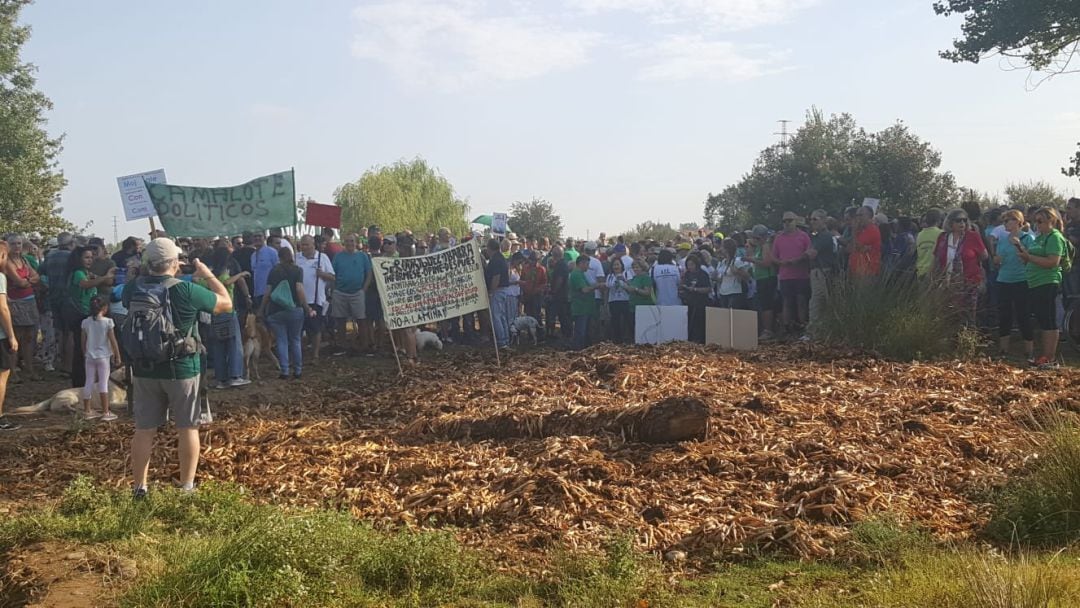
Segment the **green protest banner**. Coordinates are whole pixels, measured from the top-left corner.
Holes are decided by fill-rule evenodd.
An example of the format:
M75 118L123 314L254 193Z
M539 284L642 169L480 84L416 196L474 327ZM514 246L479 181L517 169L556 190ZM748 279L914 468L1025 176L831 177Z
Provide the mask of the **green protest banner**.
M171 236L208 237L223 235L237 235L245 231L263 231L269 228L293 226L297 221L294 172L292 170L261 177L240 185L229 187L198 187L145 183L164 230Z

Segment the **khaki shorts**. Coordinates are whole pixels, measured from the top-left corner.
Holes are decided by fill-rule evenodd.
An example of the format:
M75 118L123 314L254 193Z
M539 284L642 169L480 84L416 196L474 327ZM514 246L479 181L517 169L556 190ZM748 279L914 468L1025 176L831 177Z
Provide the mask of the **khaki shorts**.
M331 304L331 314L333 318L340 319L350 319L361 320L366 319L366 300L365 291L362 290L354 294L348 294L338 291L333 292Z
M169 412L176 428L198 428L200 420L199 394L199 377L177 380L133 377L134 388L133 413L136 429L141 430L155 429L165 425Z

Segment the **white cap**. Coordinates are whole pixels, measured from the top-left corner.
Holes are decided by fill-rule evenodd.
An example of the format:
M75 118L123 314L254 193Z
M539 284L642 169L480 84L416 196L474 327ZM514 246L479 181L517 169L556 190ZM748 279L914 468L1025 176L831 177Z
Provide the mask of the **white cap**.
M144 247L143 257L150 263L160 262L168 260L178 260L180 256L181 252L177 246L171 239L165 238L156 238Z
M596 241L587 241L584 246L585 251L596 251L598 246L597 245Z

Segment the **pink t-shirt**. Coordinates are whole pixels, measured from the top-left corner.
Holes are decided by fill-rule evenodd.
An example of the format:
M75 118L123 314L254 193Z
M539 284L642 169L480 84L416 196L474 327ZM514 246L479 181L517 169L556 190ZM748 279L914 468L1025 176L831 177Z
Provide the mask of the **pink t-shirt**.
M789 233L785 232L778 233L774 236L773 247L773 256L778 262L795 258L803 255L811 246L811 240L808 234L800 230ZM779 265L778 280L809 279L809 262L806 258L799 263L791 265Z

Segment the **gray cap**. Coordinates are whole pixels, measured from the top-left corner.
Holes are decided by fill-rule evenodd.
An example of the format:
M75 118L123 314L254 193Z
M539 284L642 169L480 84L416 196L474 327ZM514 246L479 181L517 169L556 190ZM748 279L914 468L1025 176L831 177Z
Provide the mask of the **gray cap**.
M769 230L766 226L758 224L753 227L751 231L751 236L758 238L765 238L769 235Z
M169 260L178 260L180 256L181 251L173 241L167 238L155 238L146 245L142 256L150 263L161 262Z

